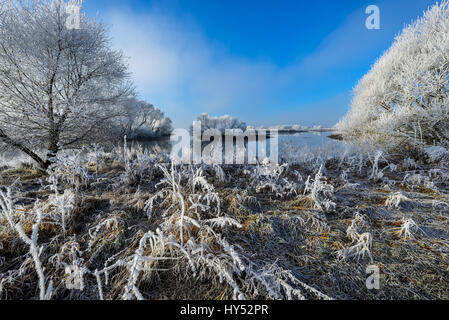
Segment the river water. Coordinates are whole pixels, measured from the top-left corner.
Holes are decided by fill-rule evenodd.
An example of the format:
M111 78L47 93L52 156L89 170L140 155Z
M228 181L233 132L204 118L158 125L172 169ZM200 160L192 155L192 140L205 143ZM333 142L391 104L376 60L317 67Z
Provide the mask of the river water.
M343 145L340 141L329 138L329 135L333 132L305 132L303 133L279 135L278 139L279 155L287 147L292 147L298 149L305 148L303 149L314 150L327 149L331 147L334 149ZM140 144L143 148L145 150L152 154L156 154L164 152L170 153L172 151L173 143L171 142L169 137L166 138L152 141L142 141L134 142L134 144ZM257 141L257 144L265 143L268 155L270 151L270 139L262 141ZM132 142L127 145L132 146L133 142Z
M281 157L285 149L289 149L320 150L339 149L343 144L339 141L328 138L331 132L305 132L303 133L279 135L278 138L278 146L279 154ZM172 149L173 145L169 137L150 141L130 141L127 143L128 147L132 147L138 144L142 146L142 148L150 154L170 153ZM6 165L19 161L29 162L30 159L25 155L14 151L8 151L6 152L0 152L0 165ZM267 151L267 157L270 153L270 139L262 141L257 141L257 144L265 143Z

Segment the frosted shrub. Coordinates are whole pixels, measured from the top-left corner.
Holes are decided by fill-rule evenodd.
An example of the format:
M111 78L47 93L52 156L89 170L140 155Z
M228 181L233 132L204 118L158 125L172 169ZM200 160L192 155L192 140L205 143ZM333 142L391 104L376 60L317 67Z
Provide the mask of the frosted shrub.
M439 146L433 146L425 149L425 151L429 157L432 162L449 162L449 150L443 147Z
M90 260L93 260L105 247L113 245L117 243L120 237L124 232L124 223L118 215L114 215L100 220L95 226L91 227L88 231L89 239L88 243L87 250L91 255Z
M433 200L432 203L432 208L434 208L436 210L449 209L449 204L445 202L436 200Z
M315 205L315 208L321 210L326 211L330 211L336 208L336 203L333 201L334 197L334 187L326 182L324 178L322 172L323 168L322 165L312 181L309 176L305 184L304 195L308 195Z
M282 176L288 167L288 164L272 164L268 158L267 158L262 161L262 164L258 164L251 174L251 183L254 187L257 193L261 193L267 191L275 194L275 196L280 198L289 196L297 193L296 189L299 188L297 184L291 182Z
M5 193L1 189L0 192L0 209L2 209L2 217L4 217L8 223L10 228L13 229L15 228L15 206L12 194L12 188L7 188Z
M220 200L213 186L208 183L203 174L202 168L191 169L191 174L186 177L184 187L182 182L184 174L178 171L173 162L170 170L165 166L161 165L159 166L165 177L158 183L157 187L164 187L147 201L144 209L150 219L154 211L154 203L160 199L162 200L161 205L171 202L173 204L164 212L163 216L168 216L171 214L179 219L175 225L179 225L180 242L184 243L184 222L188 225L196 224L195 219L199 219L204 212L210 217L218 217L220 214Z
M371 180L381 180L384 175L383 171L381 170L379 170L379 163L383 155L383 153L382 151L378 151L375 156L373 162L373 166L371 174L369 178Z
M448 33L449 25L449 12L448 1L442 1L424 13L423 17L404 29L387 52L381 57L359 83L355 89L350 112L336 127L349 138L381 145L394 152L410 149L422 151L423 147L435 145L445 147L449 147L449 129L444 124L449 121L449 88L448 83L449 71L447 67L449 59L446 53L449 49Z
M413 219L409 218L403 218L401 222L401 226L393 228L393 233L396 237L401 238L405 240L412 239L414 238L414 233L419 232L424 233L421 228L417 225Z
M347 248L337 251L337 255L340 259L347 260L355 257L358 261L366 255L370 258L372 263L373 259L370 250L372 243L372 237L371 233L367 232L363 233L362 230L368 228L368 222L365 215L361 215L358 211L354 216L349 227L347 228L346 233L347 237L351 239L353 245Z
M370 249L372 245L372 237L370 233L364 233L357 236L357 240L356 244L348 248L343 249L338 251L337 254L338 257L345 260L349 259L354 258L358 261L362 258L363 259L367 255L373 263L373 260Z
M46 300L50 299L53 291L52 280L46 288L46 280L43 267L39 257L42 249L38 244L38 234L40 225L42 221L42 210L37 210L35 214L35 222L32 227L31 237L25 234L22 224L20 222L16 222L14 202L12 195L12 191L9 187L5 193L0 190L0 207L2 210L2 214L6 219L11 227L17 234L21 240L29 246L29 252L33 260L36 271L38 275L39 283L39 296L41 300Z
M215 173L215 175L219 181L223 182L226 181L226 175L221 165L215 164L212 166Z
M364 216L359 213L356 213L352 221L351 220L351 224L347 229L346 234L353 242L357 242L359 240L360 236L360 229L362 229L367 226L367 223Z
M431 181L432 182L436 183L440 183L444 185L448 185L449 183L449 171L447 168L447 167L442 166L441 168L437 168L429 170L428 175L428 176Z
M427 175L411 173L407 173L404 177L403 179L403 183L405 183L411 186L424 186L428 188L434 188L434 183L431 178Z
M55 185L59 181L61 181L70 184L77 192L82 185L87 186L91 178L87 170L84 165L84 161L82 157L82 150L70 152L66 151L59 152L56 156L51 159L52 163L49 167L48 170L49 175L48 180Z
M125 167L125 173L121 176L121 180L125 185L130 186L138 184L144 179L146 178L151 180L153 176L155 167L155 161L153 156L144 151L141 145L133 146L130 148L128 148L125 135L124 141L123 154L123 160Z
M406 169L407 170L414 169L418 169L420 167L419 165L414 159L410 158L407 158L403 160L403 164Z
M151 230L141 238L139 242L139 246L135 253L128 258L128 262L126 263L129 274L128 284L125 287L125 291L123 295L123 299L126 300L132 299L134 297L140 300L143 300L143 296L138 289L137 284L138 279L142 271L146 272L150 272L152 267L151 262L158 260L165 260L170 258L160 257L144 256L144 251L148 242L151 247L151 252L155 251L155 247L161 240L162 242L166 239L162 236L154 234ZM122 261L118 261L119 264L123 263ZM165 247L165 243L161 244Z
M76 195L70 189L66 189L63 194L54 194L50 196L48 200L43 206L48 210L47 215L50 215L55 222L60 225L63 231L63 234L65 234L67 226L67 219L70 214L75 207L76 203Z
M308 212L306 217L301 215L291 214L283 214L282 217L288 224L291 229L298 231L303 231L305 227L310 227L317 232L322 233L326 233L330 232L330 228L328 224L325 216L315 212ZM300 228L297 228L299 224Z
M412 201L407 197L401 193L400 192L396 192L398 193L391 194L387 199L385 203L386 206L390 208L398 208L405 207L411 204Z
M248 194L247 189L240 194L236 194L234 199L235 199L234 203L237 205L237 209L243 209L247 207L260 208L260 204L256 197L252 196Z
M95 172L97 176L98 174L98 170L101 163L100 163L102 159L104 154L104 150L102 146L97 143L95 143L90 146L85 147L87 153L87 157L88 161L92 161L95 165Z
M305 291L315 296L319 299L327 300L331 300L333 299L312 287L297 279L289 270L285 270L281 268L275 263L273 264L268 264L255 272L253 271L252 279L251 277L248 282L252 285L251 289L256 291L256 292L262 288L267 291L268 295L273 299L282 299L295 300L293 299L305 300Z
M121 136L125 135L132 139L141 138L151 138L170 135L172 128L172 123L170 119L166 117L162 111L146 101L137 100L134 96L129 98L125 99L120 103L119 107L122 111L122 116L115 119L115 130L118 131L117 135Z

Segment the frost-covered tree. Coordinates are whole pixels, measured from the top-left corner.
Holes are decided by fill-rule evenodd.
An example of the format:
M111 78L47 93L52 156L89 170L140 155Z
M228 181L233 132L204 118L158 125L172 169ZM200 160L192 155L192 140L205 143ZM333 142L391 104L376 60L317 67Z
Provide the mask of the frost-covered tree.
M0 142L18 149L27 154L45 169L49 164L48 158L64 148L89 140L98 140L114 118L121 116L122 109L116 107L122 99L127 98L133 94L132 84L128 81L127 65L121 52L111 49L110 41L105 26L95 20L90 19L81 11L79 29L67 28L67 19L71 16L67 12L67 4L62 1L30 0L5 0L1 2L0 23ZM39 154L43 149L44 155Z
M198 117L196 121L201 121L201 133L209 129L216 129L225 134L225 129L240 129L244 132L247 128L246 123L240 121L236 118L231 117L227 115L219 117L210 117L207 113L203 113ZM192 126L191 129L192 132Z
M138 100L133 97L124 101L122 105L124 116L119 119L121 131L119 134L122 136L125 135L129 138L150 138L170 135L173 129L171 120L165 116L163 112L149 103L144 101Z
M337 124L337 128L350 139L363 140L382 145L388 149L418 150L422 147L432 145L449 146L449 31L449 4L447 0L437 4L424 13L423 17L404 29L391 46L359 83L355 89L351 109L347 115Z

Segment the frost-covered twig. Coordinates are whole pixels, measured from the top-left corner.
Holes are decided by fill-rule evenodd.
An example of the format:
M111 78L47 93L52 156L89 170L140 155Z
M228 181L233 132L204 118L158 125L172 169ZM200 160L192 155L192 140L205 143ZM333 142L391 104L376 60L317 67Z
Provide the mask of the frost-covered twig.
M368 255L372 263L373 260L370 249L372 245L372 237L370 233L364 233L359 235L356 244L348 248L342 249L337 252L337 256L342 259L349 259L355 257L358 261L366 255Z
M14 202L12 198L12 190L8 187L6 194L0 190L0 204L3 214L12 228L16 231L22 241L26 243L29 247L29 251L33 259L36 271L38 275L40 295L39 296L41 300L50 300L52 293L52 280L46 289L45 285L46 281L42 264L39 257L41 252L41 249L38 244L38 235L39 229L42 219L42 210L38 209L36 212L36 220L32 227L31 237L27 236L23 229L21 222L15 222L16 218L15 215Z
M413 233L418 232L425 234L425 232L417 225L413 219L409 218L402 218L401 225L392 229L395 236L399 238L403 238L405 240L409 239L413 239L414 237Z

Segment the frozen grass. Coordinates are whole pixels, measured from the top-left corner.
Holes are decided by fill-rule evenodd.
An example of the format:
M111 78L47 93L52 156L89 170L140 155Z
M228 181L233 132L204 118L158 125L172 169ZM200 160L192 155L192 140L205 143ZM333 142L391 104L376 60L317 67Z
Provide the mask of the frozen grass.
M61 153L46 174L23 179L28 173L5 166L0 173L0 299L7 299L341 299L449 299L447 271L449 244L448 223L449 219L448 174L446 167L408 159L393 159L383 152L345 148L324 151L289 148L282 153L287 162L277 165L264 161L254 166L198 166L176 165L165 155L152 156L137 146L125 146L106 153L98 146L87 148L82 152ZM365 288L366 267L372 264L379 266L381 273L381 289L372 291Z

